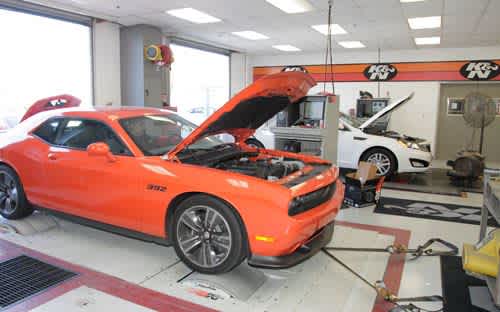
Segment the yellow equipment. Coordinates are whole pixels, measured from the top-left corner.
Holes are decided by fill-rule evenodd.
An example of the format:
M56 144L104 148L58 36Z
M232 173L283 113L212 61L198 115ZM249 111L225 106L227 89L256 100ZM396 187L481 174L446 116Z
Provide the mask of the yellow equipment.
M163 58L161 51L161 49L159 45L155 45L153 44L145 47L144 48L144 55L147 60L154 62L161 61Z
M500 228L489 233L488 236L476 245L466 244L463 245L463 253L462 257L463 269L468 272L490 276L496 278L498 274L499 263L500 257L499 258L500 244Z

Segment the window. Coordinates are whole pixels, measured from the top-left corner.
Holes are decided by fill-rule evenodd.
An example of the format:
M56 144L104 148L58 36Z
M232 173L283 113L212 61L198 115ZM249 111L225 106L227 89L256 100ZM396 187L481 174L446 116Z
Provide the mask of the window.
M131 155L130 151L126 148L113 131L106 125L100 122L92 120L83 120L71 119L73 120L68 120L61 130L56 140L57 145L78 149L86 149L91 144L99 142L106 143L110 148L111 152L115 155Z
M100 142L106 143L110 148L111 152L115 155L131 156L131 153L122 142L110 128L101 122L92 120L66 119L67 120L60 119L58 120L50 120L41 125L34 133L37 136L51 144L76 149L85 150L90 144Z
M51 144L55 144L55 142L57 134L57 130L61 122L60 120L48 120L39 127L34 133L36 136Z
M167 115L151 115L122 119L119 122L124 129L145 156L160 156L170 151L194 130L197 126L177 115L173 114ZM190 149L207 149L224 143L215 136L209 136L199 140L190 146Z
M48 13L49 8L37 7L29 10L25 8L19 8L19 12L0 1L0 35L2 46L0 50L0 101L1 105L0 118L9 118L17 123L30 105L39 99L60 94L70 94L82 99L82 105L92 106L92 62L90 17L88 23L78 22L71 22L72 17L46 17L56 15ZM35 6L20 1L19 6Z
M182 45L170 44L176 61L172 64L170 84L171 96L170 100L171 105L176 107L180 115L186 119L198 125L199 125L209 116L229 100L230 76L230 57L225 54L194 48Z

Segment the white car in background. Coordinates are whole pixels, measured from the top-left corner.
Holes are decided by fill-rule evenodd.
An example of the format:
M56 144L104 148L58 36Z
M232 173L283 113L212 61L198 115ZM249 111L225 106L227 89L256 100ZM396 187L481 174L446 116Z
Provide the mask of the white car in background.
M182 117L193 123L197 125L199 125L204 121L217 110L216 108L208 106L198 106L200 107L195 107L190 109L187 111L179 111L178 114Z
M432 157L429 144L423 139L402 135L396 132L385 130L385 126L380 127L381 120L397 108L411 99L413 94L409 96L392 103L367 120L360 120L341 113L339 121L338 148L338 163L339 167L357 169L359 161L365 161L373 163L377 166L377 174L381 176L390 176L396 173L415 173L428 171Z

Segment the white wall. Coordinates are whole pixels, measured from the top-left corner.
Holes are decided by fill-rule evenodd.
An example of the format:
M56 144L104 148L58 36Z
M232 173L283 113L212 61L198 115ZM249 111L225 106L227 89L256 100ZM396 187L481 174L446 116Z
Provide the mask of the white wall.
M93 35L94 37L93 47L94 51L94 105L99 106L109 105L116 106L121 105L121 84L120 61L120 25L104 21L95 23Z
M413 99L396 111L391 119L390 128L405 134L425 138L431 142L434 152L437 132L437 120L439 100L440 82L430 81L432 82L385 82L380 84L380 96L384 97L388 95L395 100L412 92L416 93ZM485 59L496 59L500 57L500 46L493 47L463 48L451 48L443 49L439 48L391 51L382 51L381 56L381 62L391 62L436 61ZM247 75L249 84L252 80L252 67L259 66L301 65L324 64L324 53L309 54L291 53L288 54L258 55L252 55L248 57ZM378 90L376 82L336 82L334 92L340 96L340 111L347 112L351 108L355 108L356 100L359 96L359 90L368 91L377 96ZM338 52L334 51L334 61L338 64L363 63L376 63L378 58L375 51ZM314 94L324 89L322 83L311 89L310 94ZM327 83L327 90L331 92L331 86Z
M244 88L247 84L247 79L246 75L247 69L247 55L242 53L231 53L230 58L230 96L232 97Z

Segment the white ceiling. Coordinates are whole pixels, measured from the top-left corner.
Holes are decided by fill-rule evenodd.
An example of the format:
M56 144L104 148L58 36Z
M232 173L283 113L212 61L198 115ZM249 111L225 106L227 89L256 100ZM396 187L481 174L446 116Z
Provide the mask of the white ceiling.
M310 12L295 14L287 14L263 0L66 0L39 0L43 3L82 11L92 15L108 19L124 25L149 24L162 28L165 33L196 40L252 54L261 54L284 53L271 48L274 44L291 44L307 52L316 52L325 50L326 37L312 29L310 25L327 23L327 0L309 0L316 10ZM336 41L361 40L369 50L376 50L379 46L382 50L417 49L413 37L441 36L441 44L437 47L470 47L496 45L500 45L500 0L430 0L412 3L402 3L398 0L334 0L334 23L340 24L349 34L333 36ZM221 19L221 23L205 24L195 24L167 15L164 10L192 7ZM443 15L441 29L410 30L406 18L415 17L434 16ZM269 40L252 41L234 36L231 31L253 30L269 36ZM335 43L336 50L346 50Z

